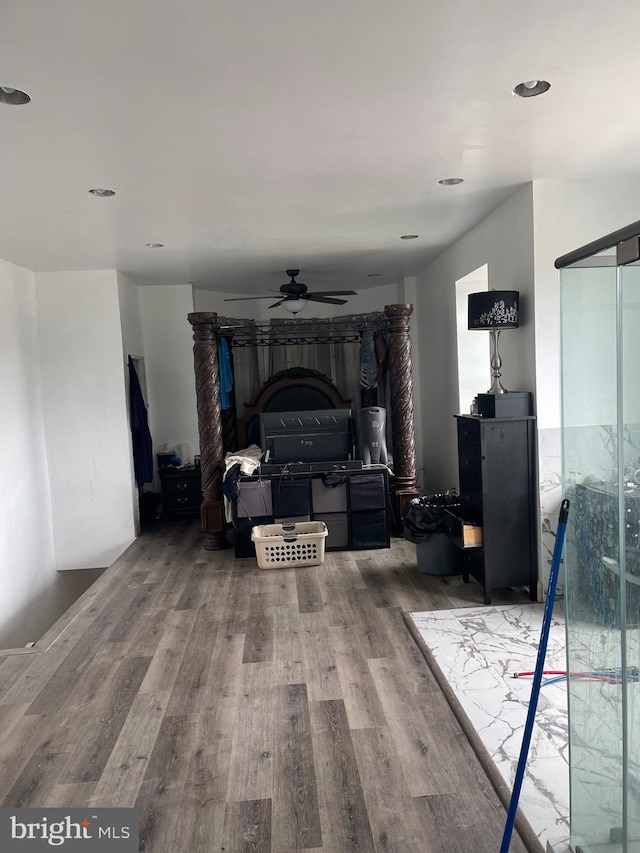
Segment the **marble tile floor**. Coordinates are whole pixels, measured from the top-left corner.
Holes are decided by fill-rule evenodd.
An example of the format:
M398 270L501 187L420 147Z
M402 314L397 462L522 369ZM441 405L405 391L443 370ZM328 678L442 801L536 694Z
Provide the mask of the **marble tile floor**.
M513 606L487 606L428 612L412 612L409 616L506 783L511 791L519 755L531 692L532 678L512 678L515 671L529 671L535 668L544 605L533 603ZM558 853L569 852L569 785L566 680L541 687L525 777L520 797L520 807L545 849ZM566 670L564 617L554 615L548 643L545 669Z

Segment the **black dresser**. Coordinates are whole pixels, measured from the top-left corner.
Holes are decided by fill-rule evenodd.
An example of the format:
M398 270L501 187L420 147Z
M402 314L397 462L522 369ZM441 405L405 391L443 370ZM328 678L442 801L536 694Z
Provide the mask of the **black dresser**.
M162 501L162 508L161 517L165 518L199 514L202 501L201 482L201 470L192 466L186 466L179 468L166 467L159 470L159 475L161 483Z
M531 601L537 598L537 518L536 434L534 417L506 418L485 418L457 415L459 479L460 483L460 509L445 512L447 533L465 554L465 581L471 574L483 587L485 603L490 604L492 589L529 586Z

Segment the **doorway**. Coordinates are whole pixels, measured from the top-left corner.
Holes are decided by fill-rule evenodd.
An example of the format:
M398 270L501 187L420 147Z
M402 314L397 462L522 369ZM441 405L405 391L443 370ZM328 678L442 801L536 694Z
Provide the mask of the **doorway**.
M488 290L488 265L485 264L455 282L458 376L458 413L468 413L474 398L490 386L490 340L488 335L480 335L476 332L468 329L468 295L472 293Z

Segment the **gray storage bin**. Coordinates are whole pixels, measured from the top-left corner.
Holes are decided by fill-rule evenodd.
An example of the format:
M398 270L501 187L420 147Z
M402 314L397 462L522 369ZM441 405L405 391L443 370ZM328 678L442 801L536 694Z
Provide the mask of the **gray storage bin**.
M311 480L312 496L312 506L314 515L321 513L336 513L347 512L347 490L346 479L337 485L333 486L326 486L322 478L315 478Z
M348 516L346 512L344 513L330 513L319 515L314 513L314 520L324 522L328 531L328 535L325 544L325 549L348 549L349 545L349 533Z
M240 479L238 483L238 496L236 504L238 518L268 517L273 515L272 504L272 497L271 484L270 480L246 481Z

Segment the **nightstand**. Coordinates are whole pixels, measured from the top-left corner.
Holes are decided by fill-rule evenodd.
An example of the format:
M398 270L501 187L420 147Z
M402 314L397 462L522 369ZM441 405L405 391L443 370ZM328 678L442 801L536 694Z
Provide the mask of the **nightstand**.
M185 466L180 468L167 467L160 469L159 473L162 495L162 518L186 515L195 515L199 513L202 501L201 482L201 470L192 466Z

